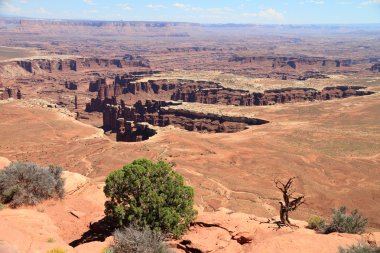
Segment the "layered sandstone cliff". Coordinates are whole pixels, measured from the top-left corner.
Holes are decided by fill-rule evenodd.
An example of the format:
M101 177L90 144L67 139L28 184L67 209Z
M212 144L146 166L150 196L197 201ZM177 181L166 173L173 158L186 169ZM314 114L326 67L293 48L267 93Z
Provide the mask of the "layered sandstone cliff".
M321 57L312 57L306 56L292 57L280 56L276 57L268 56L239 56L235 55L229 59L229 62L237 62L241 64L247 64L256 65L269 66L273 69L286 68L290 69L309 68L313 67L320 70L332 69L344 67L351 67L355 65L370 63L376 61L380 61L380 58L362 59L328 59Z
M4 100L10 98L16 99L20 99L22 98L22 94L20 90L21 89L11 88L13 87L8 87L2 88L4 87L0 86L0 100Z
M270 105L278 103L288 103L309 101L338 99L353 96L360 96L373 94L373 92L364 90L366 86L344 86L326 87L321 90L317 90L312 88L287 88L268 90L261 92L250 92L246 90L227 88L223 87L221 84L207 81L198 81L178 79L179 80L150 80L146 82L137 82L128 80L122 83L116 79L112 84L107 84L106 79L99 79L96 83L96 89L98 89L98 97L94 99L87 106L87 111L102 111L105 105L104 100L120 96L124 94L137 95L144 98L146 95L155 96L169 100L200 103L207 104L219 104L241 106L255 106ZM90 83L90 88L95 86Z
M145 59L140 57L136 57L132 59L110 59L91 57L93 58L77 57L37 57L39 58L25 59L20 59L12 61L6 61L0 62L0 73L4 73L5 76L8 71L14 72L18 70L26 71L27 73L34 74L54 73L78 71L82 71L106 68L110 69L114 68L119 69L130 67L149 68L149 61Z
M258 125L268 123L268 121L255 118L243 117L237 117L198 112L184 109L177 109L176 106L182 103L169 101L153 101L147 100L144 105L140 100L132 106L126 106L122 99L120 105L106 105L103 112L103 128L106 130L111 130L117 133L117 139L127 141L139 141L144 140L155 134L154 130L150 129L147 125L141 125L142 122L148 123L153 126L165 127L170 125L190 131L221 133L231 133L241 131L245 129L250 125Z

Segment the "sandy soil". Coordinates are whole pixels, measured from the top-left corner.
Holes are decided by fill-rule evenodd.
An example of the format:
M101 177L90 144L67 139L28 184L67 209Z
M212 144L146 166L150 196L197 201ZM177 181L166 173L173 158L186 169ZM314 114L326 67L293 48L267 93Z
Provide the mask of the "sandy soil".
M101 130L76 121L72 118L57 112L50 108L29 107L22 103L16 102L1 104L2 120L0 124L0 155L12 160L32 161L43 164L60 164L66 169L91 177L98 182L102 182L108 173L137 158L163 159L177 164L175 169L185 177L188 183L195 188L197 204L204 206L208 210L214 210L220 207L224 207L261 216L270 217L277 214L277 203L280 196L272 183L275 178L285 179L291 176L298 176L297 191L306 194L308 205L302 208L295 218L306 219L312 214L330 215L331 208L346 204L349 208L359 208L370 220L370 227L379 228L380 224L378 200L380 196L380 130L379 93L375 95L325 102L279 105L268 107L234 108L242 113L254 113L257 117L271 121L270 124L251 127L247 130L232 134L205 134L189 132L171 127L161 129L160 133L147 141L139 143L117 143L101 134Z

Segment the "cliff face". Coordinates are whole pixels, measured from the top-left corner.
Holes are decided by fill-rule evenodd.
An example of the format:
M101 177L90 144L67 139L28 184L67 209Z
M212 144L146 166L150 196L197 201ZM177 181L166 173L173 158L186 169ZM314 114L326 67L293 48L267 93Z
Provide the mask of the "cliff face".
M352 96L371 95L373 92L360 90L367 87L362 86L345 86L327 87L319 91L312 88L286 88L274 90L267 90L261 93L257 92L250 93L250 91L227 88L218 83L203 81L181 80L157 80L145 82L134 82L132 78L120 79L118 76L112 84L107 84L106 79L100 79L96 82L89 85L91 90L98 90L98 98L93 100L87 105L88 111L102 111L104 104L100 102L106 99L112 99L113 96L118 97L124 94L128 94L144 96L148 95L160 95L160 97L164 97L168 100L180 100L184 102L193 102L207 104L219 104L241 106L255 106L269 105L279 103L286 103L344 98Z
M61 73L101 69L105 68L110 69L121 69L130 67L149 68L149 61L142 58L137 57L131 60L125 59L114 59L92 58L74 58L70 59L62 58L52 58L30 59L24 59L12 61L4 61L0 63L0 74L6 76L10 73L20 73L17 75L34 74Z
M374 92L362 90L365 86L346 86L326 87L320 91L312 88L287 88L272 90L267 90L262 93L226 88L218 83L203 81L179 80L159 80L144 82L135 82L131 76L125 76L125 78L116 77L112 84L107 84L107 80L101 78L96 82L91 83L89 89L98 90L98 97L86 105L86 110L103 112L103 129L116 131L118 140L127 141L139 141L147 139L155 133L147 125L138 125L142 123L149 123L150 125L163 127L171 125L190 131L221 133L230 133L244 130L250 125L258 125L268 123L264 120L242 117L233 117L197 112L176 108L174 106L181 102L170 102L146 100L145 105L140 101L131 106L126 106L124 100L120 100L120 105L116 99L124 94L148 96L163 94L172 100L208 104L219 104L241 106L261 106L279 103L288 103L321 100L327 100L372 94Z
M230 62L239 62L243 64L251 64L260 63L262 64L266 62L271 62L273 68L276 68L288 66L295 69L299 66L306 65L312 65L322 67L330 67L335 68L344 67L348 67L359 64L368 63L378 59L363 59L359 60L347 59L337 59L333 60L320 57L307 57L309 56L301 57L277 57L255 56L250 57L248 56L234 56L229 59Z
M16 62L18 66L19 66L28 72L32 73L36 71L45 71L50 73L55 72L74 71L78 71L90 69L103 68L113 68L136 67L149 67L149 63L147 60L140 58L135 60L117 59L88 58L76 58L74 59L44 59L22 60Z
M377 63L373 65L370 70L374 72L380 72L380 63Z
M234 117L196 112L192 111L176 109L175 105L181 104L177 102L153 101L147 100L145 104L140 101L130 107L126 106L122 100L120 105L106 105L103 112L103 128L107 130L111 130L117 133L117 139L124 141L143 140L149 138L154 131L147 126L139 124L145 122L151 125L163 127L170 125L190 131L221 133L229 133L241 131L245 129L250 125L258 125L268 123L268 121L254 118L238 117Z
M0 84L0 100L4 100L9 98L20 99L22 98L22 94L20 90L21 89L10 88L12 87L7 87L3 88Z
M2 23L8 33L27 33L39 35L46 35L46 31L49 31L49 36L66 36L70 37L79 35L106 36L159 36L182 37L189 36L187 32L197 31L201 28L199 24L179 22L164 22L124 21L102 21L80 20L31 20L3 19Z

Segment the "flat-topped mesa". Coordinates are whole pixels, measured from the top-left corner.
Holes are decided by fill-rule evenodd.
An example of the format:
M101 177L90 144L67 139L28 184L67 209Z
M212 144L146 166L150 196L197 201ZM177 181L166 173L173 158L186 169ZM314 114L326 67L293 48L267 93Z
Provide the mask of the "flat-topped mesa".
M276 57L264 56L239 56L235 55L230 58L228 62L238 62L241 64L259 65L269 67L273 69L286 68L289 70L307 69L320 71L325 70L331 70L343 67L351 67L355 65L371 63L375 60L377 61L379 59L328 59L321 57L316 57L302 56L294 57L280 56Z
M367 87L363 86L337 86L335 87L326 87L319 91L315 89L311 88L288 88L269 90L264 91L264 93L253 93L255 105L269 105L279 103L304 102L305 101L330 100L333 99L346 98L352 96L360 96L373 94L375 92L361 90Z
M227 88L223 87L220 83L205 81L197 81L180 79L174 80L168 80L164 79L158 80L150 80L146 82L139 82L131 81L120 85L116 80L113 84L109 84L103 79L99 81L99 85L98 98L92 100L87 107L89 111L102 111L105 104L101 101L126 94L132 96L139 95L139 99L144 97L155 98L162 100L168 100L209 104L217 104L241 106L257 106L270 105L278 103L287 103L344 98L352 96L360 96L374 94L370 91L363 91L364 86L345 86L327 87L319 91L312 88L286 88L271 90L267 90L263 92L250 92L246 90Z
M1 84L0 89L0 100L3 100L11 98L16 99L22 99L22 94L20 89L13 88L11 87L7 87L3 88Z
M147 100L144 105L141 101L136 102L133 106L126 106L122 99L120 105L106 105L103 114L103 128L106 130L111 130L117 133L117 140L129 140L134 138L131 134L135 132L143 131L146 135L138 134L142 136L149 136L152 131L147 127L139 126L140 123L148 123L154 126L164 127L170 125L190 131L218 133L231 133L244 130L251 125L258 125L268 123L268 121L255 118L241 117L237 117L198 112L184 109L176 108L182 102L166 101L153 101Z
M118 92L114 91L119 95L129 93L131 88L130 84L140 78L160 73L159 71L137 71L133 72L127 73L123 75L117 75L114 79L100 78L96 80L89 83L89 91L92 92L99 92L102 88L102 86L110 86L107 88L115 90L116 85L117 86L119 90Z
M91 81L89 84L89 91L98 93L96 98L91 99L90 103L86 103L86 111L91 112L95 111L102 112L106 104L116 104L116 98L124 94L129 93L129 88L130 83L138 79L146 76L156 74L160 72L156 71L136 71L121 75L117 75L114 79L100 78L95 81Z
M149 68L149 61L143 58L139 57L133 58L132 60L126 59L109 59L92 57L90 58L75 58L77 57L69 58L52 58L42 57L39 59L23 59L12 61L6 61L1 63L0 67L5 67L8 65L12 65L17 66L30 73L41 73L48 72L46 73L62 72L79 71L96 69L103 68L115 68L119 69L130 67Z

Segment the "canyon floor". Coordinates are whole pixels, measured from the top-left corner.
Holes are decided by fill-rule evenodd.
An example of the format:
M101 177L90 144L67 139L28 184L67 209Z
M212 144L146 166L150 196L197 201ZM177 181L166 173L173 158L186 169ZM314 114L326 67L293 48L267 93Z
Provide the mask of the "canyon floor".
M350 208L358 208L369 218L371 230L377 230L380 224L377 201L379 197L380 127L380 106L379 93L364 98L359 97L323 102L278 105L267 107L250 107L240 108L227 106L229 110L239 110L239 113L253 113L257 116L270 120L269 124L251 127L245 131L229 134L204 134L182 130L172 127L162 128L159 133L147 141L139 143L119 143L104 135L102 130L82 123L54 108L44 107L39 104L26 101L10 101L1 103L2 121L0 125L2 136L0 143L0 155L14 161L30 161L42 164L59 164L69 171L76 172L91 178L95 184L101 185L108 173L139 157L147 157L155 160L162 159L176 164L174 169L184 176L188 184L194 187L197 206L207 211L215 211L222 207L228 208L236 212L250 213L260 217L271 217L277 215L277 204L281 196L274 186L273 180L297 176L297 192L306 195L307 204L292 215L293 218L306 220L313 214L329 216L333 207L346 205ZM69 224L77 220L67 211L61 211L60 204L52 202L44 204L44 212L54 220L64 241L69 242L79 238L86 231L88 222L93 221L102 216L104 198L99 192L99 198L93 195L75 199L74 209L87 215L81 226ZM201 105L206 110L212 110L213 105ZM96 202L95 206L82 204L87 201Z

